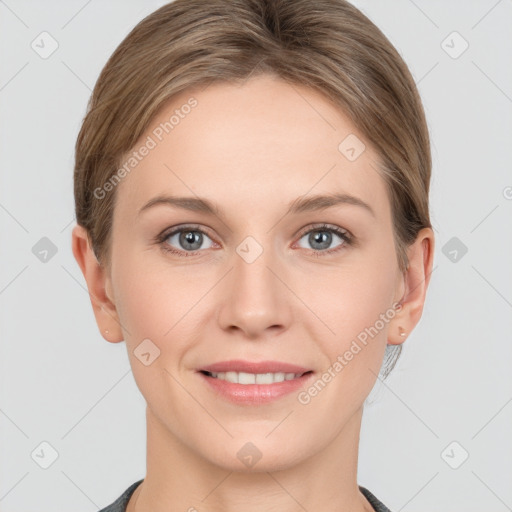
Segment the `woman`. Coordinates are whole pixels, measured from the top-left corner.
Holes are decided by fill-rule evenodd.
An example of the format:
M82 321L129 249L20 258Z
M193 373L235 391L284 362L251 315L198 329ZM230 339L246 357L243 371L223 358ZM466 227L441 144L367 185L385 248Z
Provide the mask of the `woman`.
M73 231L72 250L87 282L98 327L107 342L126 342L134 378L147 403L147 474L103 511L154 512L173 510L204 511L257 510L347 512L390 510L357 480L358 445L364 401L373 388L385 357L384 377L392 370L402 344L420 319L433 264L434 237L429 218L428 198L431 167L429 137L421 101L407 66L379 28L346 0L175 0L141 21L113 53L98 79L76 144L75 191L77 225Z

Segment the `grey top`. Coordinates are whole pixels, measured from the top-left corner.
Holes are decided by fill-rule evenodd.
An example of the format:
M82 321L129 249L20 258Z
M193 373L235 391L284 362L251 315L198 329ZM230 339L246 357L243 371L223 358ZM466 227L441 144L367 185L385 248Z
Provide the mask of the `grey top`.
M129 500L135 490L138 486L143 480L143 478L128 487L120 497L111 504L104 508L98 512L125 512Z
M142 479L130 485L118 499L108 506L100 510L99 512L125 512L129 500L134 491L143 480ZM370 491L359 485L360 492L365 496L376 512L392 512L388 508L375 497Z

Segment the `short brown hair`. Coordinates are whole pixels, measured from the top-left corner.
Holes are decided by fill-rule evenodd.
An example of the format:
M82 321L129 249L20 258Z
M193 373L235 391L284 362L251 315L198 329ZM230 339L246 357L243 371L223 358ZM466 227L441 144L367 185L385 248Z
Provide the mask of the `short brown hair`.
M216 82L238 82L259 74L272 74L290 83L309 87L321 93L347 114L354 125L380 155L379 169L386 183L392 209L395 244L400 271L407 269L406 247L415 241L420 228L431 227L429 216L429 187L431 172L430 140L422 103L411 73L400 55L383 33L361 11L345 0L176 0L152 13L135 26L110 57L96 82L76 144L74 180L76 222L87 229L90 242L99 262L109 267L112 218L115 201L115 188L99 201L93 192L105 184L117 170L123 155L132 148L161 107L179 93L189 88ZM388 347L386 355L389 362L384 377L392 370L403 346Z

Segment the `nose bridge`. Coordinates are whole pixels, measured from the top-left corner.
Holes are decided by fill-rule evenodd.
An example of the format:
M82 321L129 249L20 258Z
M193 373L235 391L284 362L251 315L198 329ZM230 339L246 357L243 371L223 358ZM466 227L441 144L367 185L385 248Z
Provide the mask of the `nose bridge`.
M275 285L273 276L268 267L272 268L275 264L276 256L270 245L270 237L268 237L261 243L252 236L247 236L236 248L236 255L233 256L234 278L239 284L239 288L245 287L249 289L244 290L244 295L251 290L255 293L251 294L256 298L262 293L266 296L274 296L271 289Z
M260 238L261 242L253 236L247 236L235 249L232 259L232 271L226 285L227 287L219 318L223 328L238 328L249 337L256 337L264 333L267 328L286 325L288 321L288 308L285 287L275 275L278 265L271 241L271 235Z

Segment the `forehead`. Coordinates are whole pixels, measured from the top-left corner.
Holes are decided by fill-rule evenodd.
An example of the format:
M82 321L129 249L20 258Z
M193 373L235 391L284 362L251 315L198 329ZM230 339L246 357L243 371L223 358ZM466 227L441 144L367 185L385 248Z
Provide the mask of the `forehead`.
M219 203L242 202L248 207L252 203L260 208L263 198L276 204L284 203L306 194L344 192L359 196L378 210L389 210L385 183L377 170L378 156L340 108L335 107L321 94L308 88L289 84L275 77L263 76L252 78L241 85L226 83L215 83L206 87L183 92L163 106L126 157L145 146L151 148L139 160L123 181L118 202L140 205L161 192L185 195L198 195Z

